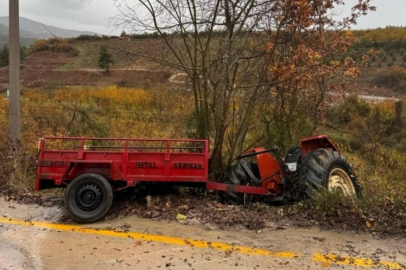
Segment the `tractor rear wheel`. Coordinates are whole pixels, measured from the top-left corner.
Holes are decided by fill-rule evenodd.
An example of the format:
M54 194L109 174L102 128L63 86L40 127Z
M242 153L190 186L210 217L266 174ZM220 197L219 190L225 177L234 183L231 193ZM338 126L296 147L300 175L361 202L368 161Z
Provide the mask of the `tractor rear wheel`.
M227 184L237 185L241 185L241 183L245 181L245 174L244 170L241 165L237 163L237 164L228 169L224 176L225 178L224 183ZM241 205L243 204L243 195L244 194L231 191L223 191L225 192L221 192L220 196L221 202L224 204Z
M85 223L89 223L97 221L105 216L105 215L109 210L113 201L113 192L110 184L102 175L91 173L87 173L79 176L72 181L68 186L65 191L64 201L65 207L73 219L79 222Z
M302 191L307 197L314 198L323 190L340 192L345 196L361 196L362 190L358 182L357 178L348 162L336 151L329 149L317 149L303 158L299 171L299 180L303 182Z
M224 184L240 185L250 185L249 177L240 163L238 163L233 166L226 172L225 177ZM246 194L230 191L225 191L221 193L221 202L225 204L243 205L252 198L250 194ZM252 162L247 162L248 167L256 177L259 177L258 165Z

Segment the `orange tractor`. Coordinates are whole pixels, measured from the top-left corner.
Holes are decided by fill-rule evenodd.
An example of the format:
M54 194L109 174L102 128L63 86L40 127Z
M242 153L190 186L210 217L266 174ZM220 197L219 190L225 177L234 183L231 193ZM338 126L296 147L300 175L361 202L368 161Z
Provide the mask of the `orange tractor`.
M272 196L264 197L265 201L280 201L306 197L313 198L322 191L331 191L335 190L340 192L346 196L361 196L362 190L350 165L327 136L321 135L308 138L302 139L299 147L293 147L288 151L284 160L278 155L279 149L275 148L267 150L263 148L256 148L250 149L236 159L235 165L228 170L225 175L225 182L235 185L242 186L260 186L264 189L269 191ZM227 190L223 199L224 201L238 204L244 204L247 198L246 194L242 194L231 190Z

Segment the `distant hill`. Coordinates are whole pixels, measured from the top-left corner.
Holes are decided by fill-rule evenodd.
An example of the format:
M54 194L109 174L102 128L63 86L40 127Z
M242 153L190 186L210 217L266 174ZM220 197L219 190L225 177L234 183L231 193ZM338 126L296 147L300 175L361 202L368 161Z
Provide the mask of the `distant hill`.
M37 40L34 38L30 38L22 37L20 36L20 45L23 46L29 46L35 42L33 41ZM3 47L3 45L9 42L9 37L8 32L5 34L0 32L0 46Z
M97 35L97 33L86 31L71 30L43 24L20 16L20 33L21 41L22 45L29 45L33 43L37 39L45 39L54 37L67 38L71 38L76 37L82 35ZM0 17L0 44L8 43L8 35L9 31L8 27L9 23L9 19L6 15L5 17Z
M21 45L28 46L32 44L38 37L35 34L28 31L20 30L20 41ZM0 25L0 44L1 46L8 42L9 36L9 27L5 25L1 24Z
M406 27L405 27L386 26L388 27L382 28L371 29L363 30L354 30L353 32L355 37L360 41L386 42L396 41L401 40L406 40Z

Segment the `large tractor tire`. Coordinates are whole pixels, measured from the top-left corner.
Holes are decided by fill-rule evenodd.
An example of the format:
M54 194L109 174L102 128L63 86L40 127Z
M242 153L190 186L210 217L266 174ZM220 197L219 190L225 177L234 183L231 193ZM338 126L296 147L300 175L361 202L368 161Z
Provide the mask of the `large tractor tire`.
M249 177L245 171L241 164L237 163L228 170L225 174L225 178L224 182L225 184L240 185L249 185L250 183ZM241 205L245 204L247 198L247 194L239 193L230 191L226 191L221 193L221 202L225 204ZM253 173L257 177L259 177L258 165L252 162L247 162L247 166Z
M303 158L300 167L298 176L303 185L301 188L301 192L303 192L306 197L314 198L323 191L336 191L340 192L345 196L361 196L362 190L351 167L345 159L338 152L331 149L318 149L311 152Z
M113 192L110 184L102 175L91 173L86 173L75 178L68 186L65 191L64 200L65 207L73 219L82 223L91 223L99 220L104 217L111 207L113 200Z

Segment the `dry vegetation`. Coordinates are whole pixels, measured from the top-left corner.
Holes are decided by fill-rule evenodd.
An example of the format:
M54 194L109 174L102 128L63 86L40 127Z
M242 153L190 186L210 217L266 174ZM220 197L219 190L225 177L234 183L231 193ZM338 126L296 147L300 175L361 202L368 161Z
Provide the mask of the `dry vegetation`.
M23 191L32 190L35 176L35 157L38 138L45 135L64 136L103 136L118 137L173 138L190 137L194 132L193 127L190 123L193 110L190 93L166 89L147 90L110 87L108 88L85 88L25 91L22 98L23 141L22 148L16 153L11 152L6 143L2 144L0 172L2 176L2 183ZM318 129L330 134L353 165L363 188L363 198L356 202L343 198L337 194L325 194L315 201L303 202L293 207L285 209L287 217L295 224L299 224L310 215L325 227L347 229L366 230L383 234L404 233L406 212L406 190L404 165L406 161L406 127L398 125L393 102L386 102L379 104L369 104L353 96L337 106L330 108L325 119ZM254 205L242 210L244 215L254 219L249 224L260 224L256 228L264 222L255 219L250 213L262 212L267 215L273 213L273 209L259 205L257 210ZM7 100L2 96L1 101L0 122L3 127L7 126ZM173 210L163 208L159 212L160 218L167 217ZM253 133L278 131L262 129L253 129ZM122 214L133 214L125 209L134 209L125 204ZM144 217L149 214L139 209L135 211ZM259 118L252 126L262 126L261 119ZM135 205L143 208L143 201L136 200ZM7 137L7 129L3 128L1 137ZM186 196L182 195L182 200L189 200L194 194ZM164 195L163 200L173 200ZM307 226L316 224L306 221ZM200 194L198 200L205 200ZM216 199L210 196L207 200Z
M390 232L392 226L399 228L405 232L406 202L406 171L404 167L406 160L406 122L403 114L396 113L396 104L392 101L387 101L377 104L371 104L359 99L355 96L352 96L340 104L331 108L326 118L325 127L332 136L353 166L363 189L363 198L355 205L351 203L346 205L353 205L346 210L365 221L364 225L374 230ZM342 209L343 202L341 199L320 206L325 214L330 214L334 216L340 216ZM331 206L335 204L337 208Z

